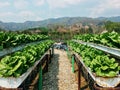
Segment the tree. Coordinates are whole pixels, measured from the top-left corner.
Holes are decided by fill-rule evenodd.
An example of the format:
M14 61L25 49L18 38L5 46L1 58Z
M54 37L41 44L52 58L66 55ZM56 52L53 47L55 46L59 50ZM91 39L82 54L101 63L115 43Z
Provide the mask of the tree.
M107 30L110 32L115 31L119 33L120 33L120 22L115 22L107 21L105 24L106 31Z

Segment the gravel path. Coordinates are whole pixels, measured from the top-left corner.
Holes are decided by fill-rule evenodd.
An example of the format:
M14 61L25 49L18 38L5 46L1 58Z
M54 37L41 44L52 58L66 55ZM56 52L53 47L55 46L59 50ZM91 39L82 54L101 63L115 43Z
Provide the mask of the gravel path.
M52 60L51 64L49 64L49 68L47 73L44 74L43 79L43 90L75 90L79 89L76 87L78 87L77 82L75 78L75 74L72 73L71 69L71 65L67 56L66 52L64 51L55 49L55 54Z

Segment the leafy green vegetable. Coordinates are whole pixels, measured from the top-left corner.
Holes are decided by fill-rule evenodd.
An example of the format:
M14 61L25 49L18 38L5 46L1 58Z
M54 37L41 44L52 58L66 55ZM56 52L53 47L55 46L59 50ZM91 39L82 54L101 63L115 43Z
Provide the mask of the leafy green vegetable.
M4 32L0 31L0 50L4 49L2 48L7 48L17 46L23 44L32 42L37 41L48 39L48 36L44 35L35 34L29 35L31 34L19 34L11 32Z
M118 32L112 31L114 32L109 32L111 33L107 32L102 34L85 34L73 36L75 37L73 39L81 40L87 42L93 42L99 44L105 45L111 47L120 48L120 34L116 33Z
M103 52L94 48L93 48L89 46L83 45L73 41L69 41L71 42L68 42L68 44L72 50L73 50L78 53L78 54L82 56L83 61L87 67L89 67L93 73L94 72L97 76L108 77L113 77L117 75L118 75L119 71L120 71L120 67L118 63L115 62L115 58L110 58L109 55L107 55Z
M14 77L18 77L24 73L25 73L27 69L31 67L36 61L37 60L44 54L47 49L49 49L49 48L53 43L54 42L50 40L46 40L36 45L26 46L23 50L16 52L11 55L6 56L1 59L0 64L0 77L9 77L13 76Z

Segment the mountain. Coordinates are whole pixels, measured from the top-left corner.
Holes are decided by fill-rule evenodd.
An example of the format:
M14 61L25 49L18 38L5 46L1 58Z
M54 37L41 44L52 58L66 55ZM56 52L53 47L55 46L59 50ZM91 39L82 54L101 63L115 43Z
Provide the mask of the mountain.
M13 31L20 30L24 30L29 28L40 27L46 27L52 25L61 25L68 26L78 23L82 23L83 25L87 25L91 24L98 25L103 24L104 21L109 20L115 22L120 22L120 16L116 17L103 17L95 18L81 17L68 17L56 18L52 18L40 21L27 21L23 23L17 23L13 22L5 23L0 21L0 28L7 30L11 30Z
M95 18L98 20L110 21L115 22L120 22L120 16L115 16L117 17L103 17Z

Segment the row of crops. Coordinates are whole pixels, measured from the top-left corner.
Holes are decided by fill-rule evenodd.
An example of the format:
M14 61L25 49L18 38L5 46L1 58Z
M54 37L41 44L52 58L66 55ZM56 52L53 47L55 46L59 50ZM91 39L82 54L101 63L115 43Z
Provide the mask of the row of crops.
M94 48L90 46L88 46L85 44L80 43L75 41L76 40L80 40L86 42L92 42L97 44L101 44L107 46L117 48L119 49L120 47L120 34L117 34L119 33L112 31L114 32L108 32L100 34L83 34L74 36L73 40L68 42L68 44L72 50L76 52L82 57L83 61L87 67L89 67L92 72L95 73L96 76L109 77L113 77L118 75L120 70L120 68L119 63L117 63L115 58L113 56L112 59L110 54L106 54L105 52Z
M68 44L72 50L76 52L81 56L83 61L87 67L89 67L92 72L95 73L96 76L107 77L114 77L118 75L120 70L120 67L118 63L117 64L115 58L112 57L112 59L109 54L104 53L104 52L91 47L86 45L80 44L76 42L72 41L69 41Z
M35 34L29 35L31 34L19 34L11 32L0 32L0 50L2 50L2 49L16 46L26 43L28 43L42 40L48 39L48 36L44 35Z
M112 31L114 32L108 32L100 34L87 34L75 35L71 41L68 41L68 45L70 49L70 50L73 55L72 59L72 64L74 65L73 62L75 60L79 68L80 67L81 67L82 73L84 77L87 81L89 84L90 88L94 90L96 88L102 89L104 88L107 90L112 89L119 90L120 80L120 65L119 61L120 57L120 34L117 34L119 33ZM72 65L73 69L74 69L74 66L73 67ZM73 56L75 58L73 59ZM95 87L90 87L93 86ZM117 87L118 89L115 88ZM88 78L89 77L91 78Z
M2 32L1 30L0 35L0 55L1 53L0 60L0 90L1 88L1 87L8 88L17 88L25 82L27 83L26 80L29 79L33 79L35 78L31 77L32 73L36 72L36 73L40 72L35 69L40 69L41 66L44 61L44 64L49 63L46 61L50 58L48 57L51 51L48 52L48 50L52 50L50 49L54 42L51 40L49 40L49 37L45 35L39 34L27 34L21 33L19 34L15 32ZM36 66L40 64L40 66L38 67ZM47 68L47 65L46 66Z
M118 34L118 33L113 31L113 32L110 33L108 32L101 34L83 34L74 36L74 38L72 39L81 40L87 42L92 42L98 44L106 45L107 46L116 48L120 48L120 34Z
M36 61L36 60L40 59L43 54L48 50L53 43L53 41L49 40L45 40L47 41L44 41L40 43L33 45L31 45L27 46L20 51L18 51L10 55L8 55L2 58L0 62L0 77L17 77L21 75L27 71L27 69L31 67Z

